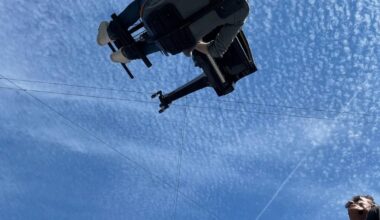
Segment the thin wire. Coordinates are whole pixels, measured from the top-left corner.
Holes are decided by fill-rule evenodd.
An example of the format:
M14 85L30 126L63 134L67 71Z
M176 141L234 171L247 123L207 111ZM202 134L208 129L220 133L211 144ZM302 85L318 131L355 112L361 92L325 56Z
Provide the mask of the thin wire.
M58 95L71 96L89 98L100 99L111 100L122 101L133 102L150 103L152 104L156 102L151 101L147 101L137 100L125 98L118 98L102 96L85 95L74 93L70 93L56 92L48 91L36 90L24 89L5 87L1 87L0 85L0 89L13 90L22 91L26 91L39 93L54 94Z
M230 103L248 105L253 105L266 107L283 108L299 110L311 110L316 112L331 113L345 114L354 115L359 115L363 117L378 117L378 114L372 114L360 112L344 111L344 112L337 110L327 110L311 107L298 107L283 105L264 104L260 103L232 100L224 100L212 100L221 103ZM120 92L136 93L145 95L149 92L118 89L106 88L90 86L79 85L51 82L32 80L19 79L7 78L13 81L27 82L54 85L61 85L71 87L84 88L104 90ZM46 92L52 94L71 95L67 94L55 92ZM44 92L39 90L33 90L35 92ZM79 96L85 97L85 95L76 95ZM91 97L94 98L103 98L101 97ZM109 98L112 99L119 100L114 98ZM109 99L108 97L104 99ZM134 99L130 101L135 101ZM92 96L87 96L90 97ZM124 99L119 99L122 100Z
M248 101L249 102L244 101L230 100L221 100L217 102L231 103L235 103L249 105L254 105L267 107L282 108L300 110L311 110L317 112L333 113L348 114L357 114L365 116L374 116L372 115L367 113L352 111L347 111L343 112L338 110L332 110L328 109L326 110L313 107L295 107L293 106L281 105L265 104L252 102Z
M179 151L177 167L178 170L177 175L177 187L175 200L174 207L173 219L175 220L177 215L177 207L179 194L178 194L180 186L181 169L182 165L182 159L184 143L185 135L185 130L187 127L187 111L189 107L186 105L188 104L187 101L188 101L186 97L184 97L185 99L184 114L184 118L183 127L181 133L181 145ZM188 66L188 71L190 71L190 63Z
M302 157L295 167L280 185L271 198L261 211L256 218L256 220L259 220L261 217L270 206L293 176L298 170L310 154L315 150L317 145L315 145ZM343 110L347 108L357 96L359 94L359 90L357 90L351 98L346 104L346 105L341 108ZM360 88L368 82L372 74L368 74L366 80L362 83L360 84L359 88ZM338 120L341 115L342 114L339 114L334 118L333 123L336 124Z
M179 194L180 182L181 173L182 163L182 159L184 143L185 135L185 130L187 126L187 110L188 108L185 103L184 112L184 122L183 127L181 133L181 145L179 151L177 167L178 170L177 175L177 185L175 201L174 208L174 212L173 216L174 220L176 219L177 211L177 206ZM187 101L186 97L185 98L186 100L184 101Z
M151 177L156 179L162 183L163 185L173 189L177 188L172 184L165 181L157 175L155 174L143 165L137 162L120 151L107 142L95 135L91 132L85 128L76 123L61 113L56 110L52 107L28 91L28 90L24 89L12 81L8 79L0 74L0 77L2 77L15 86L20 90L21 90L36 101L51 111L70 123L72 126L68 125L73 128L78 128L85 132L88 135L92 137L101 143L106 147L113 151L123 158L141 169L150 175L151 175ZM193 199L189 197L185 194L179 191L178 192L179 194L185 198L190 202L194 204L200 208L204 210L211 216L216 219L219 219L216 214L213 213L206 209Z
M268 115L280 117L300 118L305 119L313 119L330 121L334 121L334 118L324 117L307 116L303 115L291 114L281 114L268 112L262 111L247 110L239 109L224 108L211 106L206 107L204 106L189 105L190 108L209 109L214 109L218 110L229 111L238 112L246 114L250 113L255 114L264 115ZM175 106L182 106L183 108L183 105L176 104L178 105Z
M245 114L249 113L263 115L268 115L280 117L300 118L307 119L314 119L321 120L334 121L334 118L324 117L310 116L299 114L289 114L277 113L262 111L257 111L238 108L239 109L226 108L211 106L185 105L177 104L173 104L173 106L186 107L190 108L203 109L211 109L229 111L239 112ZM83 94L67 93L55 92L36 90L21 89L15 88L4 87L0 87L0 89L17 90L27 91L34 92L52 94L70 96L99 99L112 100L119 101L134 102L143 103L154 104L157 102L150 101L146 101L124 98L118 98L98 96L82 95ZM375 117L379 117L379 114L366 114L369 116ZM360 115L364 117L362 118L367 117L364 115Z
M64 83L50 82L35 80L16 79L12 78L8 78L9 80L21 82L37 83L42 84L55 85L59 85L71 87L82 88L96 89L100 90L104 90L120 92L138 93L141 94L146 94L149 92L137 91L121 89L106 88L100 87L91 86L79 85L70 84ZM0 77L0 79L6 79L1 77Z

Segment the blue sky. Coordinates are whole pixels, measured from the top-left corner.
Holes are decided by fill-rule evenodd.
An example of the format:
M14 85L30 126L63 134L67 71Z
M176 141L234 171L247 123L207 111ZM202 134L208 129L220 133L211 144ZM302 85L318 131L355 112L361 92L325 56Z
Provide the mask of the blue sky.
M380 201L380 148L379 101L380 7L378 1L336 1L332 0L286 1L272 0L250 1L251 13L244 28L259 68L258 72L238 82L234 93L219 99L211 89L206 89L177 102L164 114L157 114L158 102L150 99L150 94L158 90L169 91L199 74L200 70L193 67L191 61L183 55L166 57L158 53L150 56L154 66L147 70L139 60L130 64L137 79L130 80L119 66L110 63L108 48L100 48L94 43L99 22L108 18L114 12L119 12L131 1L89 1L1 0L0 5L0 138L0 219L269 219L347 219L344 202L355 194L370 194Z

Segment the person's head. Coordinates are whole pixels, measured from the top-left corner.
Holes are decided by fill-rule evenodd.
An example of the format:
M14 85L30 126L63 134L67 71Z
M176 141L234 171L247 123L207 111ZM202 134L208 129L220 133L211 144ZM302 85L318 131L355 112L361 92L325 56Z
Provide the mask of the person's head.
M370 209L374 206L375 206L375 202L373 197L369 195L355 195L357 196L353 196L351 200L347 202L345 206L347 209L354 208L359 209L357 210Z
M376 205L373 197L369 195L356 195L358 196L353 196L351 200L350 200L346 203L345 208L347 208L349 216L351 220L359 220L366 219L369 210L371 209Z

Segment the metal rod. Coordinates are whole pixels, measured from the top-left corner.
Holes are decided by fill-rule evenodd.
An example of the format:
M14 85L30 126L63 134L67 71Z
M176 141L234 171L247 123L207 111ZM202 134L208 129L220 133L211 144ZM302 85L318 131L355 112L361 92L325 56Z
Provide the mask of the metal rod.
M120 40L123 41L124 46L131 44L131 49L135 51L139 56L148 68L152 66L152 64L147 57L136 44L135 40L128 32L124 30L121 22L116 14L112 14L112 16L111 16L113 20L117 26L120 36Z
M134 79L134 77L130 70L128 68L124 63L121 63L122 66L125 70L131 79ZM116 52L116 50L112 44L113 43L108 43L108 45L112 51L112 52Z
M211 55L207 53L206 55L207 57L214 69L222 83L225 83L226 81L225 77L224 77L214 59Z
M138 24L131 28L129 31L131 34L135 32L143 27L144 27L144 23L142 22Z

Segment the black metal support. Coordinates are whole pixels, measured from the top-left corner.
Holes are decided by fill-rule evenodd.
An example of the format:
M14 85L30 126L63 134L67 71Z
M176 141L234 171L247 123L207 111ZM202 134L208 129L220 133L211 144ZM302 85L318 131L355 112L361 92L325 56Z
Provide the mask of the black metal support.
M131 79L134 79L134 76L133 75L127 66L123 63L121 63L122 67L124 68ZM108 45L113 52L116 52L116 50L112 44L110 43L108 43Z
M144 23L142 22L134 26L130 29L129 30L130 33L132 34L140 29L144 27Z
M118 31L118 35L119 39L122 43L125 46L129 46L132 50L136 51L139 56L143 61L147 67L151 67L152 65L148 58L147 57L141 50L142 49L138 47L136 42L135 40L128 31L125 30L122 23L119 18L116 14L112 14L112 16L111 16L116 25Z
M222 96L227 94L233 91L234 89L234 82L227 78L226 79L227 73L220 68L221 67L220 63L217 63L217 61L209 55L206 55L202 53L197 51L193 51L193 59L203 70L208 82L213 89L214 89L218 96Z
M161 103L160 104L160 109L159 113L161 113L165 111L169 106L172 102L185 96L194 92L202 89L209 86L208 80L206 75L204 74L200 74L200 75L189 82L180 87L173 91L167 94L163 94L162 91L160 91L152 95L152 99L158 96Z

